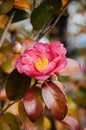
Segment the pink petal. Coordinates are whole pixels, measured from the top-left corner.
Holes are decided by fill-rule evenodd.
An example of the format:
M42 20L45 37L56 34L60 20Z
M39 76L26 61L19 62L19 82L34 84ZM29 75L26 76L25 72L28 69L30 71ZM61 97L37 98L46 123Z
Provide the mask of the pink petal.
M78 62L72 59L68 58L67 59L67 63L66 67L58 72L59 75L64 75L64 76L77 74L78 73L81 71L81 68Z
M69 116L66 116L61 122L66 126L70 129L68 130L80 130L80 127L78 121L77 123L77 119L76 121L73 117Z

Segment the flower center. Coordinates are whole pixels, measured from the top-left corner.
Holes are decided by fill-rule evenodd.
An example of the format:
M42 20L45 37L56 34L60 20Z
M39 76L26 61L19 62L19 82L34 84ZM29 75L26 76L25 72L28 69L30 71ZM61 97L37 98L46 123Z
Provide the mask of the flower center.
M38 60L35 64L36 69L41 72L43 73L48 65L49 62L48 61L47 57L45 56L42 58L38 59Z

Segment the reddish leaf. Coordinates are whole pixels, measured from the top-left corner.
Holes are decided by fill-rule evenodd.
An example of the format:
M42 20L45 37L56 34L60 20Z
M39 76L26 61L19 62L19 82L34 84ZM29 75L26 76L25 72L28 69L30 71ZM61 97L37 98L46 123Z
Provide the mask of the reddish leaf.
M43 130L44 128L44 122L43 118L41 118L34 123L32 122L31 121L28 117L25 111L24 106L22 100L19 104L19 116L22 122L23 126L25 130Z
M70 116L66 116L61 122L66 125L69 129L70 130L80 130L80 127L78 123L74 118Z
M67 66L63 69L58 72L59 75L64 75L64 76L77 74L78 73L81 71L81 68L78 62L72 59L67 58Z
M53 116L59 120L63 119L65 117L67 113L67 103L65 95L62 91L57 85L53 83L48 81L48 82L43 83L42 86L42 95L45 103L48 108L48 110L49 108Z
M32 121L36 121L37 120L41 117L42 117L44 109L44 106L41 95L41 91L40 88L36 87L32 88L28 88L25 93L24 98L24 106L27 114Z

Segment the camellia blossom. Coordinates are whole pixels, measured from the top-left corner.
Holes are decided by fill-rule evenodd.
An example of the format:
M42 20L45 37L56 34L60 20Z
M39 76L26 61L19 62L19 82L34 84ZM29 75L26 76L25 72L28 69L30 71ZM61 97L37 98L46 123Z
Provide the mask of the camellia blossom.
M22 55L18 58L16 63L15 65L18 71L19 72L25 74L25 75L33 77L37 79L38 80L46 80L52 73L57 72L62 69L65 68L65 67L67 63L66 53L66 49L63 45L63 44L58 41L55 41L50 44L46 43L45 44L40 42L35 43L34 45L26 49Z

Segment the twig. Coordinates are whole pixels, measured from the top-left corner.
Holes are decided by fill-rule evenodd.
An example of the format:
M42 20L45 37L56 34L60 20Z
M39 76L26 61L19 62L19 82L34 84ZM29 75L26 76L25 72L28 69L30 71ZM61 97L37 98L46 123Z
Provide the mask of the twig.
M6 24L1 36L0 43L0 47L1 47L5 39L6 35L7 32L12 21L14 17L16 11L14 10L13 10L10 17L9 18L7 23Z
M1 115L4 113L6 113L4 112L8 110L6 109L8 109L14 104L19 101L19 98L17 99L11 103L4 109L0 112L0 116Z
M45 26L45 29L44 27L42 31L41 31L36 39L36 41L38 41L44 36L48 34L56 25L60 19L62 15L63 15L67 8L69 4L68 2L62 9L57 18L53 23L53 24L50 25L52 26ZM48 24L47 23L47 25L48 25Z
M36 39L36 41L37 41L41 40L39 38L39 36L42 36L45 31L49 28L50 28L51 24L52 20L53 22L54 15L53 15L45 26L43 27L42 28L38 33L38 35Z
M36 2L37 1L33 0L33 10L35 8Z

